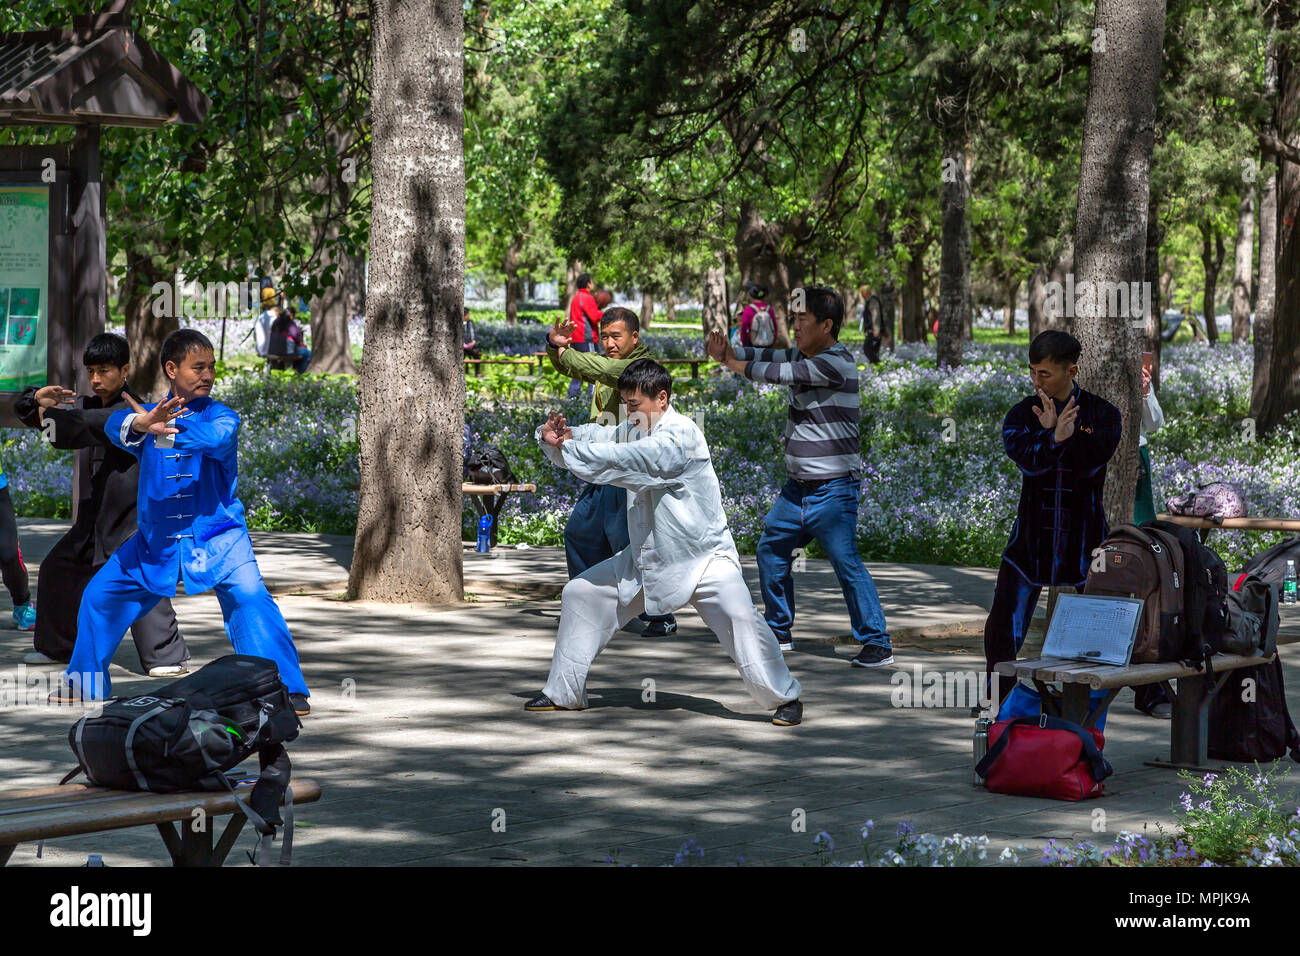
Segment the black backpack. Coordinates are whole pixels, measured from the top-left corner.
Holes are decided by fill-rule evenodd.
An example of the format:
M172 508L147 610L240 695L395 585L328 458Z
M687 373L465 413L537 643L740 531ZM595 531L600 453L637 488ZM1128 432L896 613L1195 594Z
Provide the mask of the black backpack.
M490 485L514 483L515 477L509 464L500 448L488 445L480 450L472 451L469 457L465 459L463 475L465 481L476 484Z
M274 661L247 655L227 655L208 664L192 674L147 694L106 702L100 715L83 717L69 730L69 741L79 765L60 782L65 783L83 771L92 785L116 789L165 793L189 790L235 790L226 773L256 752L261 772L246 804L237 798L240 809L263 837L262 850L267 852L276 826L283 824L279 806L287 791L291 769L283 744L296 738L301 725Z
M1289 754L1295 762L1300 762L1300 738L1287 707L1282 667L1279 659L1275 656L1272 661L1253 668L1243 668L1233 672L1225 684L1211 699L1207 746L1208 756L1213 759L1249 762L1274 760Z
M1280 601L1278 584L1265 581L1249 571L1241 576L1227 598L1228 619L1226 632L1221 642L1221 651L1240 655L1270 657L1275 651L1280 622L1279 605Z
M1282 583L1285 575L1287 560L1293 560L1300 569L1300 537L1288 539L1273 547L1259 553L1250 558L1245 565L1240 580L1245 578L1247 574L1253 574L1266 583Z
M1184 568L1184 597L1186 637L1182 649L1171 659L1180 660L1199 669L1209 656L1221 650L1227 627L1227 603L1228 587L1226 566L1216 552L1204 545L1193 530L1173 523L1156 520L1144 523L1141 527L1159 530L1176 538L1182 547Z

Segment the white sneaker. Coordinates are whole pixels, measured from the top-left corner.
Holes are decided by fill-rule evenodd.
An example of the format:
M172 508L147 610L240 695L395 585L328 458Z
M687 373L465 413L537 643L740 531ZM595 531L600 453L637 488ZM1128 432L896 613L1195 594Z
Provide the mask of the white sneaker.
M183 664L179 665L167 665L150 668L147 675L152 678L173 677L182 675L188 672L187 667Z
M55 665L62 665L63 662L58 661L38 651L32 651L24 656L22 660L24 664L35 665L42 665L46 664Z

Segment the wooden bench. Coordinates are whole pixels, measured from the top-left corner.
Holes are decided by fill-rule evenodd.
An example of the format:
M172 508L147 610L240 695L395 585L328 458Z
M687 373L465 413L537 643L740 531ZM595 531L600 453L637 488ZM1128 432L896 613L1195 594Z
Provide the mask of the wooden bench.
M1124 687L1159 682L1169 695L1172 707L1170 759L1146 761L1149 766L1198 770L1218 770L1222 768L1208 765L1208 720L1211 699L1224 685L1233 670L1265 664L1273 658L1218 654L1209 661L1214 677L1212 685L1206 671L1197 671L1178 662L1131 664L1125 667L1049 658L1041 658L1002 662L994 666L998 676L1031 680L1041 695L1045 712L1088 728ZM1109 691L1090 713L1090 693L1093 689ZM1278 635L1278 645L1300 641L1300 636ZM1050 685L1056 683L1061 685L1059 692ZM1178 680L1176 691L1169 682Z
M536 363L538 375L542 374L542 365L540 361L535 358L522 358L518 359L502 358L493 358L479 359L467 358L463 359L465 366L473 368L475 376L482 377L482 366L491 364L502 365L526 365L531 367Z
M497 543L498 529L498 515L509 493L536 493L536 485L531 483L496 484L486 485L463 482L462 491L463 496L473 496L473 504L480 519L489 514L493 517L490 536L490 546L495 547ZM485 505L484 498L489 499Z
M1265 517L1224 518L1217 521L1206 518L1161 513L1156 515L1157 519L1197 530L1203 544L1207 541L1209 532L1216 529L1262 531L1286 531L1300 533L1300 519Z
M174 866L221 866L244 826L246 816L236 810L236 799L227 791L191 791L165 794L116 790L82 785L66 785L0 795L0 867L7 863L17 844L153 824L157 827ZM311 779L292 779L290 786L294 805L316 802L321 796L320 785ZM217 843L213 841L214 819L226 815L232 815ZM235 789L246 801L256 779L241 780ZM196 832L194 823L201 819L204 825Z

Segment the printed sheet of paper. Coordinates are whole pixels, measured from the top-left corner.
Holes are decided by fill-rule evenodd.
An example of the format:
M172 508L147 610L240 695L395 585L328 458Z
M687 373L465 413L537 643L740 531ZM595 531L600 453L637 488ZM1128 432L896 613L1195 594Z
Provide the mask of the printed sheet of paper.
M1144 602L1140 599L1091 595L1061 594L1058 599L1047 633L1042 653L1043 657L1087 661L1124 666L1129 662Z

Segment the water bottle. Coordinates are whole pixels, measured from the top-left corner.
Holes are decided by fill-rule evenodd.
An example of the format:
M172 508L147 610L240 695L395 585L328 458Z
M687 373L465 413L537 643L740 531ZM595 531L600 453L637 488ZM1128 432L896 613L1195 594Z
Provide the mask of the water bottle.
M479 521L477 532L477 542L476 551L479 553L486 553L490 552L491 546L491 528L493 519L491 515L483 515Z
M1288 558L1284 580L1283 589L1283 604L1295 604L1297 600L1297 575L1294 560Z
M988 752L988 732L994 721L987 717L980 717L975 722L975 728L973 741L974 759L974 764L976 767ZM974 773L974 786L986 787L986 780L977 773Z

